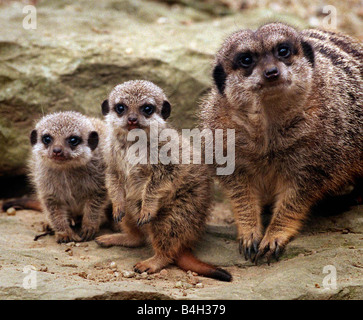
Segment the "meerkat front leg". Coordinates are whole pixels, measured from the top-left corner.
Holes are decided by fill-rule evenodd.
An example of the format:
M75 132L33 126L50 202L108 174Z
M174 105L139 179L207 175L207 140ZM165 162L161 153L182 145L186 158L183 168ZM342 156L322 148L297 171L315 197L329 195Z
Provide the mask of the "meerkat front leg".
M269 265L272 256L275 256L276 260L278 260L288 242L299 232L304 220L308 214L310 206L310 201L306 198L302 199L301 194L296 192L294 189L289 189L280 195L273 210L273 215L271 221L259 246L258 252L255 259L255 263L257 264L260 257L265 256Z
M74 232L70 226L70 222L69 220L68 213L65 208L57 204L52 201L48 201L45 205L46 209L46 214L50 222L51 226L55 233L56 239L58 243L65 243L74 241L78 242L81 241L81 237L75 232Z
M102 201L103 195L100 197L95 197L87 202L84 208L84 214L82 220L82 224L81 231L80 235L83 241L88 241L93 239L98 231L101 223L101 218L105 209Z
M259 244L263 237L263 228L261 220L261 216L262 208L257 198L253 193L247 181L241 183L242 179L234 179L224 185L226 191L231 203L237 228L239 243L239 250L241 255L243 253L246 260L252 259L252 253L257 254Z
M112 203L112 212L115 222L120 222L125 214L125 205L126 191L124 187L125 182L116 171L111 171L109 168L106 174L106 184L108 191L108 193Z
M142 206L140 211L140 215L137 221L137 225L141 226L151 221L155 218L160 207L160 202L164 198L172 195L173 190L175 190L175 187L172 187L170 180L164 180L161 176L157 176L157 177L152 174L145 187L142 194Z

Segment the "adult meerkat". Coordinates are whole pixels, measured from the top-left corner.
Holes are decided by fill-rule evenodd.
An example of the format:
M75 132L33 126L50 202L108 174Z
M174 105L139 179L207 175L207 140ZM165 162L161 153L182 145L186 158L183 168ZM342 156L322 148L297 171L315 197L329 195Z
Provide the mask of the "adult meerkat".
M93 239L105 217L105 210L109 202L105 182L105 166L98 138L104 134L104 124L101 120L87 117L77 112L60 112L48 115L42 118L36 125L30 136L32 147L32 155L29 163L30 175L31 180L35 187L40 206L46 214L52 229L55 233L58 242L85 241ZM81 218L81 229L79 235L72 229L71 224Z
M176 263L181 269L194 271L202 275L225 281L231 281L231 275L226 271L202 262L192 255L191 249L202 233L210 210L212 201L211 180L204 165L169 164L165 165L160 162L153 164L149 161L145 164L133 164L127 159L127 154L134 142L126 140L130 130L137 128L144 130L149 138L152 126L158 125L159 132L166 128L170 128L166 121L170 114L171 107L163 91L153 83L146 81L138 80L126 82L115 87L102 105L108 129L105 150L105 157L107 164L106 183L113 206L113 215L116 220L122 218L121 225L123 233L99 236L95 241L100 245L106 247L114 245L133 247L141 246L146 242L151 242L155 255L149 259L138 263L134 266L135 272L143 272L154 273L171 263ZM156 150L150 150L158 153L166 142L159 142ZM151 149L148 138L147 150Z
M233 33L224 43L216 55L213 74L214 86L210 94L202 103L200 117L204 128L236 129L236 169L232 175L218 177L231 201L238 231L240 250L248 258L256 261L265 254L269 263L272 256L278 257L282 250L292 237L297 234L312 205L328 193L333 193L356 176L362 176L363 124L362 108L363 94L362 80L363 68L362 62L363 54L361 43L345 35L321 30L304 30L300 32L289 26L281 23L272 23L260 27L257 31L243 30ZM261 222L261 214L265 205L271 205L273 217L265 231Z

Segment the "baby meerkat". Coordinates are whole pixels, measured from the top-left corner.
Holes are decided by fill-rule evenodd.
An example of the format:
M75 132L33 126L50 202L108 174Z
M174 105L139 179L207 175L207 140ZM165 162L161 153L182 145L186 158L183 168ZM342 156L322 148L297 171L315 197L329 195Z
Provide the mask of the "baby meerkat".
M115 219L121 220L121 228L124 233L105 235L95 238L98 244L105 247L116 245L130 247L138 247L150 241L155 253L150 259L137 263L134 267L136 272L143 272L154 273L159 271L170 263L175 263L184 270L191 270L203 275L224 281L231 281L231 275L224 270L199 261L190 251L203 232L207 216L210 211L212 200L211 179L205 166L173 163L163 165L160 160L152 164L148 154L148 161L144 164L135 164L128 160L127 155L134 142L127 140L130 129L142 129L149 138L153 126L157 125L158 133L162 130L170 127L166 121L170 114L171 106L162 90L154 84L147 81L137 80L126 82L115 87L102 105L108 129L105 150L105 157L107 164L106 183L113 206L113 214ZM156 149L149 151L159 153L165 142L159 142ZM147 138L147 150L152 146Z
M236 166L233 175L217 177L231 200L240 243L240 252L244 252L245 258L256 261L265 254L269 263L272 256L277 258L290 239L297 234L312 206L326 194L336 192L341 187L363 174L363 114L362 110L363 92L362 82L363 66L363 55L362 44L346 35L320 30L305 30L300 32L289 26L281 23L272 23L260 27L257 31L243 30L233 33L224 43L216 56L213 74L215 86L202 104L200 116L204 128L217 129L235 129ZM261 214L265 206L271 206L272 218L265 231L261 222Z
M104 134L104 124L102 120L87 117L77 112L60 112L48 115L42 118L36 125L30 136L32 147L32 154L29 164L30 176L36 190L37 196L59 243L74 241L87 241L93 239L105 217L105 210L109 202L105 182L105 166L98 138ZM81 219L81 231L78 235L71 227L72 223Z

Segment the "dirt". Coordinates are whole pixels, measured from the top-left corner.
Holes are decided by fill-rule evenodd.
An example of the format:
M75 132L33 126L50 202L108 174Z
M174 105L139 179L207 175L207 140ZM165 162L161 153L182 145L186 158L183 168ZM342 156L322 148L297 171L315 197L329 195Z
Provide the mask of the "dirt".
M363 274L363 258L362 209L359 205L337 217L318 217L310 221L303 233L290 243L280 262L272 263L269 267L265 262L258 266L246 261L239 255L235 235L235 229L232 223L225 223L225 217L231 215L228 204L218 203L203 239L197 246L195 253L202 260L223 267L233 275L233 282L225 283L180 270L174 266L170 266L158 273L151 275L133 273L133 267L135 263L152 255L152 249L147 247L131 249L119 247L105 249L101 248L93 241L82 243L57 244L53 236L47 236L34 241L34 236L42 232L44 221L43 213L21 210L12 216L0 212L0 299L239 299L305 299L362 298ZM325 275L322 271L326 265L332 265L337 269L337 289L326 289L323 282ZM24 289L25 269L28 265L35 268L37 276L37 289ZM357 229L352 233L350 223L354 223ZM103 228L100 233L112 232ZM335 231L331 231L331 224L335 225ZM225 213L221 219L221 212Z

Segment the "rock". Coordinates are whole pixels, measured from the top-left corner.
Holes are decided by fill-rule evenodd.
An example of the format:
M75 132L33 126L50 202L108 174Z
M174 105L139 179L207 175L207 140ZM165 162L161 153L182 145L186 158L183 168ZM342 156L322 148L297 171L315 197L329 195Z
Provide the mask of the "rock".
M168 271L166 269L162 269L159 274L161 277L166 278L168 277Z
M132 271L123 271L122 274L123 277L126 278L132 278L136 276L136 273Z
M110 268L114 270L118 269L117 268L117 265L113 260L110 264Z
M35 120L46 113L63 110L75 110L93 116L101 117L101 104L115 84L128 80L140 78L153 81L164 89L170 99L172 106L171 122L178 128L189 128L195 125L197 103L210 87L211 63L214 54L227 34L243 27L255 28L266 20L265 12L237 13L233 15L227 10L227 16L219 17L219 10L215 11L214 6L202 7L191 3L191 7L182 6L177 10L170 10L170 6L154 1L128 0L120 1L106 0L104 1L93 1L91 6L85 1L68 3L64 6L55 1L39 1L36 5L38 18L37 30L27 30L21 27L24 16L20 2L13 5L1 4L0 19L3 24L0 41L0 176L22 174L26 172L26 162L30 150L29 135ZM300 20L286 16L286 20L295 25L303 25ZM59 20L68 22L60 24ZM218 21L217 25L212 23Z
M8 216L15 216L16 214L16 209L12 207L10 208L8 208L6 212Z

